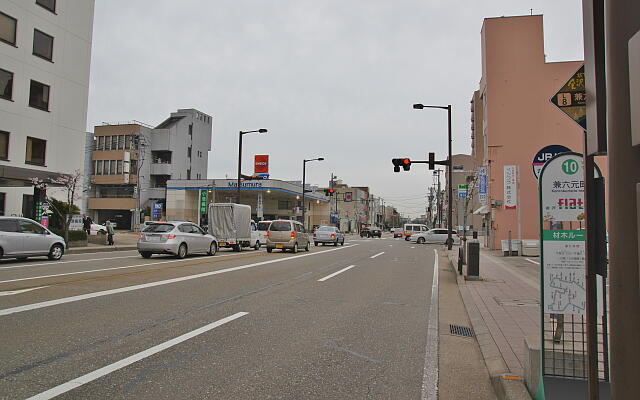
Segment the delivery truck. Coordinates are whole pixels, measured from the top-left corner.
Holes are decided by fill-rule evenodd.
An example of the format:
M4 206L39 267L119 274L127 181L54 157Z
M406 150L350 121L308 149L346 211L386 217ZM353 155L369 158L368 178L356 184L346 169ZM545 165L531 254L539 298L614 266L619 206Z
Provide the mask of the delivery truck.
M218 248L231 248L235 251L241 251L245 247L250 247L258 250L260 247L255 223L251 219L251 206L232 203L210 203L208 207L208 227L209 233L218 239Z

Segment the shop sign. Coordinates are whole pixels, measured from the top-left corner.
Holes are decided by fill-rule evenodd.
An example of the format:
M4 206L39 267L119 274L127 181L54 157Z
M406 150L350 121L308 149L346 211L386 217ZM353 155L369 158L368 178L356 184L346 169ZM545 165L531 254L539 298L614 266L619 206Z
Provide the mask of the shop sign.
M488 195L487 172L487 166L482 166L478 168L479 175L478 176L478 196L480 204L484 205L488 205Z
M258 176L261 174L268 174L269 172L269 155L255 155L254 160L254 174Z
M240 187L259 188L263 187L263 183L259 181L241 181L241 183ZM237 185L238 186L236 181L229 181L228 183L228 187L237 188Z
M264 216L264 204L263 197L262 193L259 193L257 197L257 204L256 211L258 219L262 219Z
M201 190L200 193L200 214L206 214L207 212L208 190Z
M161 216L160 215L162 209L162 205L161 203L153 202L152 205L152 217L153 219L157 219Z
M345 192L344 195L344 201L347 202L352 202L353 198L353 193L351 192Z
M517 205L517 166L513 165L504 165L504 205L505 209L515 209Z
M540 172L545 163L558 154L571 151L570 149L564 146L560 145L550 145L546 146L536 153L533 159L532 164L533 173L536 179L539 179Z

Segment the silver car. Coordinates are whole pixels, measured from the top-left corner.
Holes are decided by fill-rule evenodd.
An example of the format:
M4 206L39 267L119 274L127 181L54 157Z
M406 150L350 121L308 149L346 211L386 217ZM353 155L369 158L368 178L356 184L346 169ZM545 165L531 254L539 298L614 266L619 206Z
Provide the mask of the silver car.
M335 246L339 245L344 245L345 239L344 234L339 231L337 227L331 226L321 226L316 229L313 237L314 245L317 246L321 243L324 245L327 244L332 244Z
M282 249L282 251L291 250L292 253L297 253L299 249L310 250L310 241L309 236L301 223L293 220L277 220L272 221L267 232L267 243L266 241L267 252L270 253L275 249Z
M190 254L202 253L215 256L218 246L216 238L206 233L198 226L190 222L180 221L169 221L153 224L144 229L139 236L137 244L137 249L143 258L150 258L152 254L172 254L179 258L183 258Z
M0 257L5 258L14 257L20 260L33 256L46 256L51 260L58 260L62 258L66 246L63 238L53 233L37 222L30 219L19 217L0 217Z

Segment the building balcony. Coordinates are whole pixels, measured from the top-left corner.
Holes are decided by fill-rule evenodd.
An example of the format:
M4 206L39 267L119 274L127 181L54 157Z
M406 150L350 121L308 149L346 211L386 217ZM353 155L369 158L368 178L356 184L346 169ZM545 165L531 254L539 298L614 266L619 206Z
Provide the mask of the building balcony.
M107 184L111 185L114 184L137 184L137 176L133 174L121 174L119 175L91 175L91 183L96 185Z
M151 175L171 175L171 164L169 163L155 163L151 164Z
M89 198L89 202L88 207L91 210L130 210L136 208L136 198L106 198Z

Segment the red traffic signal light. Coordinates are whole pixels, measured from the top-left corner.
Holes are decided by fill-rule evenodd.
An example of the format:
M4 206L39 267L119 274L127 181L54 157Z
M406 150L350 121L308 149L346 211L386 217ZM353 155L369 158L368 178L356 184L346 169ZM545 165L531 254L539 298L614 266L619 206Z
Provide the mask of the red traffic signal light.
M408 158L394 158L396 159L392 159L392 163L394 166L394 172L400 172L400 168L402 165L402 168L406 171L410 170L411 160Z
M335 191L335 190L331 188L332 189L324 189L325 196L333 196L333 195Z

